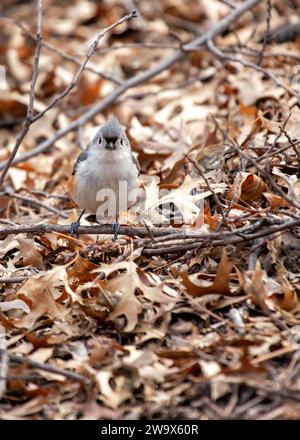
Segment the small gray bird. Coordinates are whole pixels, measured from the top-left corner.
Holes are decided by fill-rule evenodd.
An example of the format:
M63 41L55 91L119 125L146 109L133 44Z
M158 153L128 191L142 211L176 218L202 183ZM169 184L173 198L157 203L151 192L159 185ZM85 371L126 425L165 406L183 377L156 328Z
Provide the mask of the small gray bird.
M119 194L120 182L127 184L128 193L138 188L139 165L131 150L131 146L124 129L120 124L117 118L114 117L103 125L100 128L90 144L85 151L81 152L74 166L72 177L70 184L70 193L75 203L83 210L76 222L71 225L71 234L76 233L79 226L81 218L85 211L96 214L101 202L97 201L97 195L101 190L106 191L113 191L117 200L115 220L113 227L114 239L116 239L119 231L118 215L119 205ZM128 208L128 200L126 200L127 204L126 209Z

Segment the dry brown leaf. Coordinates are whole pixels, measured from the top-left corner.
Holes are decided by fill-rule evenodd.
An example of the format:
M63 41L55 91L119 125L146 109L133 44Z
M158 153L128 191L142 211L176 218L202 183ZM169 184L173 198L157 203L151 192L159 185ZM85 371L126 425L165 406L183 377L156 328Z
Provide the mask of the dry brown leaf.
M141 291L144 297L148 300L154 303L159 303L163 304L172 301L171 297L165 294L163 290L164 286L163 284L155 286L151 282L146 274L132 261L130 262L123 262L108 266L102 266L101 269L97 269L97 272L101 271L107 276L119 270L126 270L126 272L102 283L103 289L104 289L112 294L118 294L122 297L108 317L109 321L123 315L126 316L127 324L124 330L129 332L135 328L138 322L138 316L143 310L142 303L137 299L136 294L137 291Z
M238 173L230 190L228 196L229 200L241 200L248 203L255 202L260 200L264 192L267 192L268 190L267 186L261 178L251 173L241 172L243 173Z
M31 302L30 313L26 316L13 323L18 328L24 327L28 329L32 328L38 319L43 316L47 316L52 319L63 321L67 313L66 307L54 301L61 296L61 292L58 289L63 287L68 294L73 298L75 294L70 288L68 282L66 268L57 266L53 269L41 275L39 275L29 278L21 288L18 293L21 294Z
M225 249L223 249L221 258L213 284L208 286L204 286L199 284L195 284L191 279L186 273L181 273L182 280L188 294L196 297L211 294L232 295L229 285L231 271L233 267L233 263L229 260Z
M36 243L31 239L16 238L19 243L20 247L19 252L20 250L20 255L22 258L24 267L25 266L30 265L38 269L44 269L44 264L43 259L39 251L38 251Z
M264 192L263 195L267 200L272 210L273 209L277 209L283 207L288 206L288 204L286 200L282 197L268 192Z
M108 371L100 371L96 376L96 380L98 384L100 392L100 399L104 401L105 404L111 408L117 409L121 403L125 401L131 397L131 393L130 390L126 390L124 386L125 378L121 376L117 377L118 378L114 377L112 372ZM111 383L112 378L114 380L115 386L113 390Z
M267 312L268 308L266 302L268 295L265 284L264 279L264 272L261 267L260 261L257 260L254 272L252 278L247 277L244 285L244 289L247 294L251 295L251 298L254 303L259 305L263 311Z

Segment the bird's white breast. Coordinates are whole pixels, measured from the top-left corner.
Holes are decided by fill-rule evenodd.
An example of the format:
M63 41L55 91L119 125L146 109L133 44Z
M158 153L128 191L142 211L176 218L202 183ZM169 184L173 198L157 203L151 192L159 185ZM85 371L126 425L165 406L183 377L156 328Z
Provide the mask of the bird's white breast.
M75 193L73 197L79 207L95 214L101 202L102 195L112 190L115 195L118 207L119 193L119 188L127 184L128 192L138 187L138 171L136 165L133 163L130 151L119 151L121 150L112 151L103 149L99 151L91 150L87 159L79 163L76 173L76 182Z

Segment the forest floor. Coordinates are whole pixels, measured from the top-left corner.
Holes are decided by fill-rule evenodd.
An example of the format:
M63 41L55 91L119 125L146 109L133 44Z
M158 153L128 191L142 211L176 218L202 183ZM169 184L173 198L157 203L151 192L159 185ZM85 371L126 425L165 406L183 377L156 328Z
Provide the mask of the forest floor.
M31 2L1 1L0 74L0 244L0 419L266 419L300 419L300 214L299 149L300 141L300 49L299 1L211 1L160 0L131 2L119 0L96 2L83 0ZM110 227L95 225L84 218L78 237L67 233L78 212L68 193L68 184L77 155L90 141L96 128L114 115L123 123L141 168L140 185L146 204L129 215L117 241L113 242ZM17 153L16 160L4 168L14 148Z

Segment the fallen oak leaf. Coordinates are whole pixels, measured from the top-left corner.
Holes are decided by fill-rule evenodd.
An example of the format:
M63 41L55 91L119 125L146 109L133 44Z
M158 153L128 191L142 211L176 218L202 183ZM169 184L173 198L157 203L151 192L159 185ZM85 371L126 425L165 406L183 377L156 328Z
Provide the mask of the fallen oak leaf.
M128 262L122 262L110 265L104 265L99 269L94 272L102 272L107 276L108 276L120 270L125 270L125 273L120 274L106 281L102 281L102 289L112 294L117 294L121 295L121 299L116 305L107 318L107 320L113 320L122 315L126 317L127 322L124 331L129 332L134 330L138 322L138 316L142 313L143 309L142 303L136 296L136 291L141 291L144 297L153 303L167 303L173 300L173 298L163 292L164 284L156 285L156 286L151 283L145 272L132 261Z
M79 253L78 256L76 260L70 269L68 269L68 274L70 278L75 280L81 283L91 281L95 278L92 271L100 266L92 262L87 258L82 257Z
M287 201L282 197L268 192L264 192L263 195L265 197L269 204L272 210L277 209L282 207L286 207L289 205Z
M285 275L285 269L282 261L279 265L278 278L281 283L282 289L282 293L275 294L270 297L277 307L286 311L291 311L299 304L299 300L296 292L291 284Z
M31 299L33 303L32 307L29 314L15 322L15 327L20 328L25 328L29 329L33 327L36 321L42 316L48 316L49 318L63 320L66 314L65 308L61 305L56 303L49 288L44 288L40 289L41 286L35 280L31 279L26 282L26 288L31 291Z
M63 286L65 290L73 299L77 299L76 294L71 289L68 283L67 273L65 267L58 266L53 269L42 274L29 278L20 289L17 293L27 298L33 303L28 314L28 315L14 322L15 327L20 328L24 327L28 329L32 328L35 323L40 317L45 315L52 319L56 319L63 320L67 313L66 307L56 302L56 300L61 296L61 292L57 288Z
M125 386L125 378L121 376L115 377L111 371L101 371L96 374L95 378L97 382L100 392L100 398L109 408L117 409L120 404L126 400L132 398L130 390L126 390ZM113 378L115 386L113 389L111 384Z
M242 172L238 173L228 194L228 198L231 200L239 200L250 203L252 202L259 201L262 197L263 193L268 192L268 187L260 177L254 174Z
M262 270L261 265L259 260L257 260L255 268L252 279L247 276L245 278L244 289L246 294L249 294L253 303L259 305L264 312L268 313L268 308L266 302L267 297L267 293L265 284L264 279L265 272Z
M218 225L219 225L219 217L217 212L216 210L212 216L210 209L208 204L204 209L204 215L205 223L209 226L211 230L215 231L216 230Z
M209 286L204 286L199 284L195 284L186 273L180 273L184 285L188 294L197 297L210 294L232 295L229 284L231 271L233 267L233 263L229 260L225 248L224 248L222 252L222 256L219 264L213 284Z
M112 312L108 316L107 320L113 320L123 315L126 317L127 323L126 327L124 329L125 332L129 332L133 331L136 326L138 322L138 315L142 312L143 308L141 303L137 300L135 296L131 291L127 293L123 294L121 299L116 306Z
M20 249L19 247L20 255L23 260L23 265L25 266L29 266L29 265L37 268L38 269L43 269L45 268L44 264L43 259L35 244L33 240L29 239L17 238L18 243L19 241Z
M169 303L173 299L164 292L164 283L160 283L159 285L153 285L154 283L153 279L150 279L146 273L133 261L121 262L109 265L104 265L99 269L94 272L103 272L107 276L111 275L111 274L120 270L127 270L124 274L119 275L103 284L103 287L107 290L113 289L114 290L124 291L123 280L127 284L129 284L129 290L139 289L148 300L155 303Z
M167 193L161 197L154 197L150 204L146 199L145 210L150 215L154 208L166 205L174 204L181 214L185 224L193 224L197 217L202 210L195 204L212 194L210 190L206 191L202 191L195 194L191 194L192 190L198 188L203 182L202 177L191 178L189 175L186 175L184 180L180 186L176 189ZM212 184L212 189L216 194L224 191L227 185L219 183L220 184ZM168 214L170 210L166 210L166 214ZM153 190L150 194L154 194Z
M258 304L265 313L268 313L268 310L282 309L287 311L291 310L299 304L297 294L282 272L282 266L281 269L281 273L279 273L278 281L268 277L266 272L261 267L260 261L258 260L253 274L246 273L245 278L244 289L246 293L250 294L252 300L254 304Z

